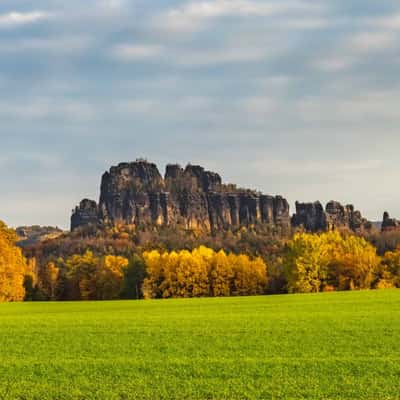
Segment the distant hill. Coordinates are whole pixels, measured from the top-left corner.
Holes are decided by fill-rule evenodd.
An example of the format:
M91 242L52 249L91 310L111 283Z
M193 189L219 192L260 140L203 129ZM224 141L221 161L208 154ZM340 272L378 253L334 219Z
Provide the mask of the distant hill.
M16 230L19 240L18 245L22 247L26 247L34 245L47 240L54 239L62 235L65 232L57 227L43 227L34 225L36 226L28 226L18 227Z

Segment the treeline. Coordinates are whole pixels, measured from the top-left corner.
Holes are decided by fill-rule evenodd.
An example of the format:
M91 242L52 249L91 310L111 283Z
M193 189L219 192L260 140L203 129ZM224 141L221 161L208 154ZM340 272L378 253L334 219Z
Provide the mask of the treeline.
M175 252L160 252L155 250L127 258L113 255L97 256L92 251L87 251L82 255L75 255L39 266L35 268L34 280L27 286L25 281L25 300L104 300L123 299L222 296L233 296L263 294L267 283L267 267L261 258L252 259L245 255L227 254L223 251L215 252L207 247L200 247L190 252L186 250Z
M376 247L364 238L334 231L320 234L297 233L292 238L281 242L280 248L275 241L273 246L265 244L272 250L252 255L212 249L205 246L199 246L191 250L174 251L160 248L156 250L140 250L132 244L132 251L116 255L115 248L107 247L104 252L81 247L79 253L62 256L26 258L17 246L15 232L0 222L0 301L43 300L95 300L219 296L236 296L281 293L300 293L341 290L379 289L400 287L400 247L378 255Z
M145 262L147 277L144 282L143 289L144 298L196 297L204 297L239 296L264 294L267 282L267 267L263 260L259 257L252 259L245 255L226 254L223 250L217 252L203 246L190 252L186 250L178 252L173 251L161 253L157 251L145 252L143 256Z
M81 255L77 254L64 259L59 257L56 261L40 265L36 265L33 283L27 287L25 300L94 300L137 299L142 298L141 289L145 275L145 267L142 259L134 255L129 259L124 257L112 255L97 256L89 250Z

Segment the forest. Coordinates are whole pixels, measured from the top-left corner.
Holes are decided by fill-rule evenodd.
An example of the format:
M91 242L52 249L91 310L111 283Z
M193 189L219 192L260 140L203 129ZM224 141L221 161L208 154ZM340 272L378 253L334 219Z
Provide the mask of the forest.
M167 235L170 241L162 240L163 236L135 239L130 236L139 234L114 227L106 236L67 236L23 250L17 246L17 234L1 221L0 226L0 301L95 300L174 298L240 296L285 293L308 293L329 291L380 289L400 287L400 247L393 236L367 238L347 232L331 231L320 233L295 232L286 238L279 236L256 233L243 229L229 237L215 238L213 245L195 235L191 240L182 241L183 236Z

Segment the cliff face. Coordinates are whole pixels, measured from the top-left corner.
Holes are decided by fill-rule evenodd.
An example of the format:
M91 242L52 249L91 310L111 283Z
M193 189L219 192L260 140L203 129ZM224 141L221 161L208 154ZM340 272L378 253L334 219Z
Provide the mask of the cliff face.
M189 165L184 169L177 165L168 165L163 179L156 165L145 161L138 161L131 163L124 163L112 168L102 176L100 204L85 199L74 211L71 221L72 230L89 224L112 225L120 223L139 226L179 226L185 229L199 229L208 231L216 229L224 229L255 224L265 224L286 229L290 227L289 203L283 198L264 195L254 191L238 189L231 185L224 185L220 176L201 167Z
M100 217L97 203L94 200L85 199L80 202L79 206L77 206L73 212L71 219L71 230L75 230L81 226L91 225L98 225Z
M390 217L389 213L387 212L385 212L383 216L383 221L381 227L381 231L384 232L395 231L399 231L400 229L400 221L396 219Z
M320 202L310 203L302 203L296 202L296 213L292 219L292 225L295 227L302 227L306 230L312 232L316 232L337 229L346 229L355 232L360 232L371 229L372 227L371 223L364 218L359 211L355 210L353 205L348 205L344 206L336 201L331 201L326 205L325 210Z
M295 227L303 227L306 231L315 232L322 231L326 230L327 225L326 216L322 204L318 201L312 203L304 203L296 202L296 214L293 215L292 220L292 225Z

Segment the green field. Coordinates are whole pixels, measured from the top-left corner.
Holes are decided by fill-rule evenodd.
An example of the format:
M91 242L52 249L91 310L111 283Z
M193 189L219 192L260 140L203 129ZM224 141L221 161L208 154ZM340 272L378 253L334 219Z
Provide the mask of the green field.
M312 295L293 295L246 298L204 299L125 302L40 303L0 304L0 399L284 399L300 398L321 399L400 399L400 290L336 293Z

